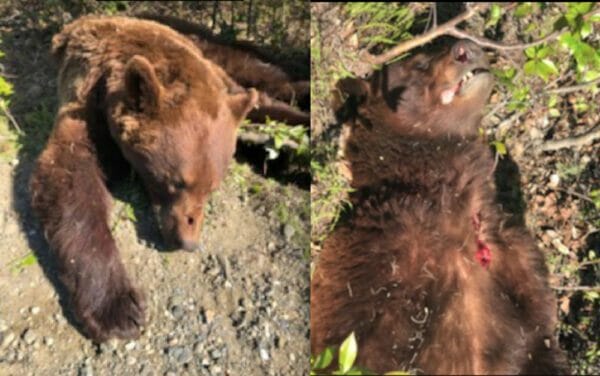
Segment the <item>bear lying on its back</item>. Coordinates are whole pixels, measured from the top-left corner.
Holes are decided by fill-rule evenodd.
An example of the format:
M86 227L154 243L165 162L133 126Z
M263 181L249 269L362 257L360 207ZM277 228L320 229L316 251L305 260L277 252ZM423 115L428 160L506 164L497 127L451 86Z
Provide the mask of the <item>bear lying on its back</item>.
M358 98L357 114L344 152L352 175L354 209L348 222L335 230L325 243L311 282L311 346L313 354L319 354L326 346L339 345L350 332L355 331L359 348L357 364L379 373L394 370L410 370L426 374L465 374L564 373L567 369L553 333L555 326L555 300L547 282L547 273L542 255L524 228L504 227L502 216L494 202L493 160L487 147L477 142L477 129L483 108L490 94L493 82L483 50L471 42L459 41L446 52L435 56L418 55L408 61L389 66L366 81L349 79L340 83L341 89Z
M105 184L105 170L124 158L143 179L154 204L160 206L160 224L165 240L174 247L192 250L199 248L198 240L203 219L203 207L210 192L217 188L234 153L237 127L257 101L257 91L228 86L228 78L222 69L207 60L189 40L169 28L154 22L118 17L84 17L68 25L53 38L52 50L59 63L59 106L54 128L47 145L38 160L30 182L33 207L43 226L46 237L58 260L60 277L69 292L74 313L92 339L102 341L113 336L126 338L137 337L144 320L144 299L128 278L120 259L108 223L110 196Z

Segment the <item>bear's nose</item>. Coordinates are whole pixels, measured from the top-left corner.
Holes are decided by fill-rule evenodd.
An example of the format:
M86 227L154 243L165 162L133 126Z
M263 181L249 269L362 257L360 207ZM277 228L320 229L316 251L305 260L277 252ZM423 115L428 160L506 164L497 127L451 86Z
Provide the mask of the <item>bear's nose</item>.
M483 55L483 51L474 43L469 41L461 40L455 44L452 48L453 56L456 61L463 63L467 63L479 58Z

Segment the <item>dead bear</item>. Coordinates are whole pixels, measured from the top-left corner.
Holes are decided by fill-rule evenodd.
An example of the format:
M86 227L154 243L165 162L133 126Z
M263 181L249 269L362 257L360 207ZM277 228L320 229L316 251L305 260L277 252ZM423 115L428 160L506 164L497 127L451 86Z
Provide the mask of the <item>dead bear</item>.
M316 355L326 347L338 345L354 330L358 343L357 364L377 373L398 370L429 374L555 374L567 372L565 360L554 335L556 320L555 298L549 287L544 258L525 228L508 226L494 199L493 159L488 148L476 138L482 109L489 97L493 82L484 52L472 42L459 41L444 53L430 56L418 55L406 62L397 63L372 76L369 80L352 79L341 82L339 87L354 96L357 111L345 149L355 191L352 196L353 210L348 219L328 237L319 256L311 283L311 352Z
M144 319L144 298L127 276L108 225L110 195L107 189L104 160L114 161L124 158L142 178L153 203L160 206L160 227L166 241L176 248L196 250L203 217L203 207L210 192L219 186L234 152L238 125L257 102L258 94L254 89L242 90L228 86L222 69L206 59L188 39L169 28L154 22L120 17L90 17L80 18L67 26L52 39L52 51L59 64L58 90L59 106L53 131L45 148L37 161L30 183L32 206L43 226L45 235L58 260L59 276L69 293L71 307L88 336L99 343L111 337L132 338L139 336Z

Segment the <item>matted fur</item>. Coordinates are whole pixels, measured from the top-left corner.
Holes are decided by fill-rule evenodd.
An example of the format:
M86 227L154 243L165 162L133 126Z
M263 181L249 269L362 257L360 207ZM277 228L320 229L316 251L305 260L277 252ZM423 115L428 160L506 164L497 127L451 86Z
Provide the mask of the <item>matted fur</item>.
M257 91L233 87L222 69L205 58L191 41L169 28L154 22L120 17L90 17L75 20L52 39L52 51L59 63L59 107L54 128L47 145L37 161L30 183L32 205L43 226L46 237L58 260L59 276L69 293L74 314L92 340L103 341L110 337L137 338L144 321L144 298L128 278L120 259L108 223L110 196L106 186L106 172L117 163L129 163L143 179L154 203L161 208L161 229L166 240L176 248L196 249L203 218L203 206L210 192L217 188L234 153L237 127L258 99Z
M336 229L326 240L311 281L311 352L318 355L326 346L339 345L350 332L355 331L359 348L357 364L379 373L394 370L410 370L426 374L557 374L567 370L555 336L555 299L548 285L544 258L525 228L506 227L504 218L494 200L493 159L489 149L476 138L477 127L492 86L491 74L482 73L448 105L441 104L442 93L455 85L466 72L472 69L488 69L482 50L470 42L460 41L446 52L435 56L420 55L406 62L394 64L367 80L347 80L341 83L342 89L358 98L357 112L345 150L356 192L352 194L353 210L348 221ZM479 240L491 249L491 264L486 268L476 260Z

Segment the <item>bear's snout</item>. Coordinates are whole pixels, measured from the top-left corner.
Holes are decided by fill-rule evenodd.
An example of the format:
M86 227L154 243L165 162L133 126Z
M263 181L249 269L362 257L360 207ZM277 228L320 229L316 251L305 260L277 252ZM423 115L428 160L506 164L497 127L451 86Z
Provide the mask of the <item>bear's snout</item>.
M161 210L160 218L162 234L167 246L172 249L181 249L192 252L195 251L201 251L202 247L199 240L201 228L203 220L203 213L201 209L194 212L189 212L180 207L174 206L169 209L165 208Z

